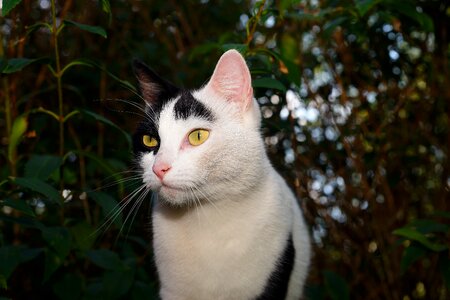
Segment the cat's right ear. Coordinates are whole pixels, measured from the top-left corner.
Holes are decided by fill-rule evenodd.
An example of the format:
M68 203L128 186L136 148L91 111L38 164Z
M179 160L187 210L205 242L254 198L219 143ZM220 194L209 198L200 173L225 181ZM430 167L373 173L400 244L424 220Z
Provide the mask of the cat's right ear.
M143 98L147 104L151 105L160 101L163 99L166 100L175 97L179 93L179 89L175 86L169 82L165 80L158 75L150 68L146 64L139 60L135 59L133 62L133 67L134 73L138 81L141 94Z

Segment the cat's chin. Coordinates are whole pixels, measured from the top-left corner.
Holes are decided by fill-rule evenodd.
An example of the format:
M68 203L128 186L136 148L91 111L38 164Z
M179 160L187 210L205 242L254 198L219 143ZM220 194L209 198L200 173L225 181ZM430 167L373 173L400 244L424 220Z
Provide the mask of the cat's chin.
M166 203L172 206L183 206L187 204L186 197L187 199L187 193L184 189L171 186L167 185L161 185L158 189L158 194L161 200L162 200Z

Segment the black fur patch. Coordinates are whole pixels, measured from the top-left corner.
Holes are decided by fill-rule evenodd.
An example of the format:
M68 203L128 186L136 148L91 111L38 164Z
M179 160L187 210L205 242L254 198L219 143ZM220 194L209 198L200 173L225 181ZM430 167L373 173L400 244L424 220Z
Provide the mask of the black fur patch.
M190 92L185 90L181 92L179 100L176 103L174 107L175 119L183 119L185 120L192 116L205 119L209 121L214 121L213 113L204 105L196 99L194 97Z
M293 269L294 262L295 258L295 249L293 245L292 236L290 236L284 251L279 258L276 266L269 278L269 279L263 292L260 296L257 297L257 300L281 300L286 298L290 276Z
M133 150L135 154L136 155L143 152L147 152L154 151L155 155L158 152L159 148L160 140L157 128L155 123L148 120L144 120L139 124L137 129L133 136ZM150 149L143 144L143 136L145 135L149 135L155 138L158 142L158 146L153 149Z

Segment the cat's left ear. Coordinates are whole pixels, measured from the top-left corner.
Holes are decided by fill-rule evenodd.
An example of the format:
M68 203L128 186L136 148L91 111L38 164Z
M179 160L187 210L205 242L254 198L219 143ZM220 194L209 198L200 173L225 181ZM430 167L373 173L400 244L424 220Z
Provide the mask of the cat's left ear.
M251 84L251 77L250 72L244 59L238 51L234 50L229 50L222 55L218 62L211 78L206 87L207 88L211 89L220 96L230 102L238 104L242 111L247 111L253 102L253 90Z
M141 61L135 59L133 62L133 68L136 78L138 79L140 91L143 97L147 104L151 105L160 101L169 99L175 97L179 93L179 89L169 82L162 78L151 69L147 65Z

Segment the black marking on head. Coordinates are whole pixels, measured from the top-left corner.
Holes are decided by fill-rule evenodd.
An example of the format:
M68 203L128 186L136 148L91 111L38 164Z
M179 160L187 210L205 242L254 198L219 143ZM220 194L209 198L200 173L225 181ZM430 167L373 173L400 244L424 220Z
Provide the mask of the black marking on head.
M189 91L185 90L181 92L180 97L176 103L174 107L175 119L183 119L185 120L192 116L205 119L209 121L213 121L214 119L213 113L202 103L196 99L194 97Z
M265 288L263 292L256 300L268 300L285 299L287 294L288 287L289 281L293 268L295 257L295 249L293 245L292 235L290 235L286 246L283 253L282 253L277 262L277 264L271 274Z
M160 139L156 125L154 123L147 120L144 120L139 124L137 129L133 136L133 151L135 155L137 155L141 153L144 153L154 151L154 155L158 152L160 143ZM155 138L158 142L158 146L154 149L150 149L143 144L143 137L144 135L148 135Z

